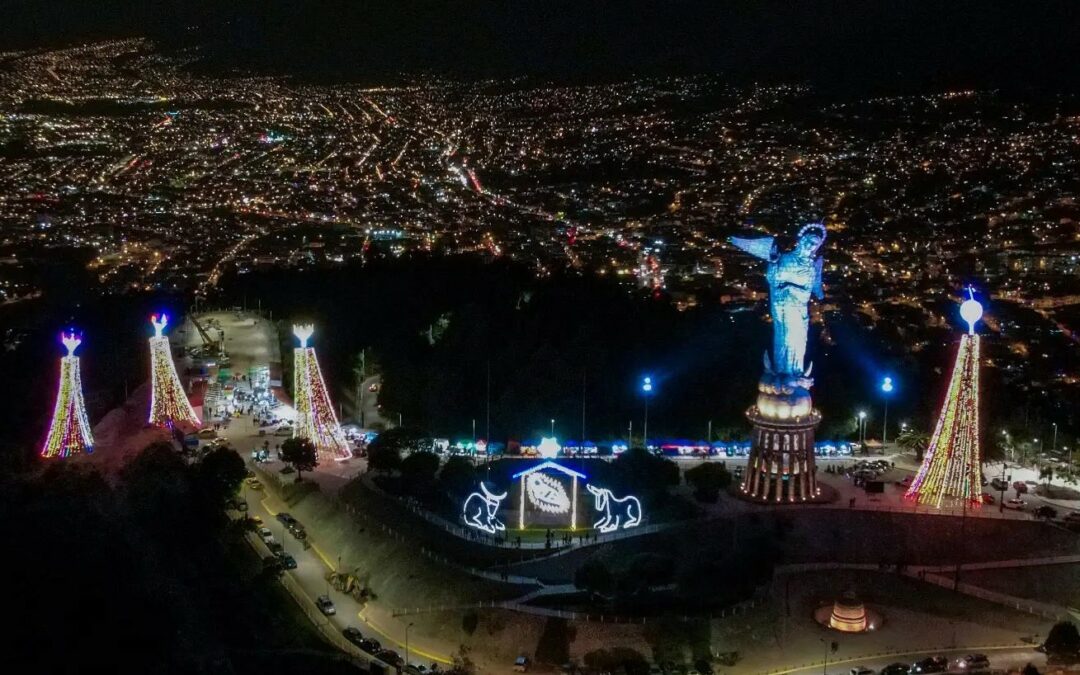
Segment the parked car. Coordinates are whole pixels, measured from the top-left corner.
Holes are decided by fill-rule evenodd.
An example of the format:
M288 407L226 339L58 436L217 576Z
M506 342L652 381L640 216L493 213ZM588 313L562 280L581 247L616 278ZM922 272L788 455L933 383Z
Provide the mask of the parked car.
M281 512L276 515L276 519L284 525L288 526L296 522L295 518L292 517L290 513L285 512Z
M981 498L982 496L982 504L995 504L996 501L993 495L983 492Z
M523 655L518 657L515 660L513 668L514 672L525 672L529 669L530 665L530 659L526 656Z
M888 665L880 671L879 675L908 675L910 670L910 665L905 663L896 662Z
M849 675L876 675L876 671L872 669L865 666L855 666L850 669Z
M271 553L279 557L284 554L284 549L281 543L275 541L271 541L266 544Z
M999 477L994 477L990 482L991 486L996 490L1002 491L1008 488L1008 483L1003 478Z
M330 598L326 595L321 595L316 600L316 605L323 614L328 616L336 614L336 609Z
M1003 501L1003 507L1007 509L1019 510L1023 510L1027 504L1024 500L1017 498L1013 498Z
M948 660L942 656L932 656L913 663L909 672L913 674L939 673L946 672L948 668Z
M381 649L381 645L377 639L367 638L361 640L357 645L361 650L373 655L378 653Z
M295 559L290 555L286 553L282 552L278 556L281 562L283 568L287 570L292 570L297 568L297 563Z
M957 667L966 672L973 673L987 671L990 669L990 663L988 657L983 654L970 654L957 660Z
M347 640L358 647L360 646L364 639L362 634L359 629L351 626L343 629L342 634Z
M402 657L395 651L387 649L382 649L375 656L380 660L396 668L401 668L404 664Z
M1022 481L1015 481L1012 486L1018 494L1022 494L1028 492L1028 486Z
M258 491L262 490L264 486L259 480L254 478L250 478L245 481L245 483L249 489Z
M266 526L258 528L258 534L264 543L268 545L275 541L274 537L272 533Z
M302 525L295 521L292 525L288 526L288 530L296 539L301 541L305 540L307 536L306 531Z
M1057 511L1055 508L1044 505L1037 508L1033 511L1033 516L1037 518L1049 520L1055 519L1057 516Z

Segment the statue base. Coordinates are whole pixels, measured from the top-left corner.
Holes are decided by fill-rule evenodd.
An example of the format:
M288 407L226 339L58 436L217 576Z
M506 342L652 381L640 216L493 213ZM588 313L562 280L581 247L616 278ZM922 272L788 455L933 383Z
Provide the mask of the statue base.
M758 405L751 407L746 414L753 427L751 448L740 491L741 496L747 500L764 503L805 503L820 500L821 492L816 482L814 443L815 430L821 419L820 413L811 407L806 396L806 414L779 416L775 414L778 407L786 412L791 410L790 402L781 400L772 401L773 405L762 407ZM762 392L759 403L763 397L773 398Z

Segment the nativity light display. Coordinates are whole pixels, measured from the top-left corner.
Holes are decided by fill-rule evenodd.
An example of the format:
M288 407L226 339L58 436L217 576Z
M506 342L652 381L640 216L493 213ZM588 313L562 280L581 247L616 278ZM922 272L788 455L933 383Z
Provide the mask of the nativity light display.
M940 507L950 501L976 506L981 504L981 477L979 435L979 381L980 337L974 332L975 324L982 318L982 306L974 298L973 290L968 288L969 298L960 306L961 317L968 323L968 332L962 336L944 403L922 464L905 496L910 499Z
M349 459L352 454L333 407L318 363L314 348L308 346L308 342L314 331L314 326L308 325L293 325L293 333L300 341L300 346L294 349L294 393L297 415L293 433L295 438L306 438L314 444L320 461L330 460L341 461Z
M578 483L586 479L585 475L551 460L546 460L511 476L518 484L518 530L526 529L526 514L529 509L556 516L568 515L568 526L571 531L578 530ZM633 496L617 497L608 489L586 483L585 487L594 498L594 509L602 515L592 526L603 533L633 528L641 523L643 515L640 500ZM479 490L469 495L463 503L463 520L467 526L492 534L506 530L505 525L496 515L508 493L494 494L484 483L480 483Z
M94 443L92 433L86 412L82 389L79 357L75 356L74 352L82 342L82 336L73 331L61 333L61 341L68 352L61 358L59 382L55 405L48 433L40 454L44 458L65 458L82 453L92 453Z
M200 423L181 385L172 356L169 339L162 334L168 323L168 314L152 314L150 321L154 328L154 336L149 339L151 359L151 401L148 423L171 428L177 424L185 424L197 428Z

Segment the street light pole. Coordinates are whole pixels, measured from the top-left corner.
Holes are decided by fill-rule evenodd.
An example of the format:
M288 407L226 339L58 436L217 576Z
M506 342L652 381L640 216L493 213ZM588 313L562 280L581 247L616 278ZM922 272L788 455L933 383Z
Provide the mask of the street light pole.
M409 660L410 656L409 651L409 629L413 626L413 622L408 622L405 628L405 667L407 668L409 665Z
M1052 423L1053 429L1052 452L1056 452L1057 444L1057 438L1058 424L1056 423Z
M554 430L554 426L555 422L554 418L551 418L550 422L551 426L551 436L554 437L555 435Z
M648 451L647 439L648 437L648 407L650 394L653 390L653 384L651 376L645 376L642 381L641 388L645 399L643 437L643 444L646 451Z

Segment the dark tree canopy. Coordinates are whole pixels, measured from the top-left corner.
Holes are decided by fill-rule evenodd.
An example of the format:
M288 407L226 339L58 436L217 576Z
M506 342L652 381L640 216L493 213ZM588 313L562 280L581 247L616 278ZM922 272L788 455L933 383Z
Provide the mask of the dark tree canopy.
M318 464L318 457L316 448L310 440L305 438L288 438L281 444L281 456L282 460L293 467L297 472L299 481L303 471L312 471Z
M1049 632L1045 641L1044 646L1047 655L1063 662L1073 662L1080 661L1080 634L1075 624L1069 621L1063 621L1054 625Z
M371 469L377 471L389 472L400 468L403 456L419 450L424 437L421 433L405 427L399 427L380 433L368 447L368 464Z
M721 491L730 485L732 477L725 467L717 463L710 463L706 462L685 472L685 478L688 484L693 485L695 498L702 502L712 503L716 502Z

